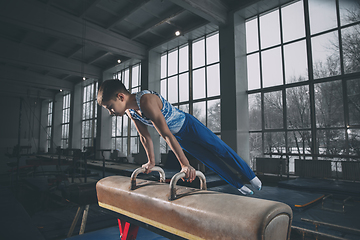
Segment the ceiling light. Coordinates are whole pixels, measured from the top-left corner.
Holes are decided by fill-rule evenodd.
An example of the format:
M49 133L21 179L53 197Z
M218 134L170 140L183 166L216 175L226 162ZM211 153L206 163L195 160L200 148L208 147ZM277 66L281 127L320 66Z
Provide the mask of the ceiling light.
M86 77L83 77L83 80L86 80Z
M119 59L116 61L119 63L121 63L121 60Z
M176 31L175 34L176 36L180 36L181 32L180 34L180 31Z
M62 92L64 90L60 89L59 91Z

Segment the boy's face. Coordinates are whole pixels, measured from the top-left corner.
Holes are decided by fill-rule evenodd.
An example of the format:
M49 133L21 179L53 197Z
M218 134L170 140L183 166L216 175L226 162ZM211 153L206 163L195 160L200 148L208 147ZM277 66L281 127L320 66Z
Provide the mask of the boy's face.
M125 113L126 108L125 107L124 97L123 94L119 93L116 98L117 99L112 99L107 102L104 102L102 106L109 111L110 115L121 116L123 116Z

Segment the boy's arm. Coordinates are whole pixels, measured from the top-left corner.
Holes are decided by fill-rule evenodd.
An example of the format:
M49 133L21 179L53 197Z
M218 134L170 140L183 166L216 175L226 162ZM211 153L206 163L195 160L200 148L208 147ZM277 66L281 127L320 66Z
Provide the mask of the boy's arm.
M194 168L190 164L181 147L174 135L170 131L168 127L165 119L162 113L161 114L162 103L158 96L151 94L146 94L142 96L140 103L142 111L146 116L148 118L152 121L155 128L158 132L164 139L173 151L179 162L181 166L181 172L185 172L185 178L188 178L191 183L196 177L196 172Z
M129 117L134 123L137 130L139 134L140 140L146 152L148 159L148 163L145 164L141 167L145 167L146 170L145 173L149 173L151 168L155 166L155 156L154 152L153 143L149 132L148 131L147 126L142 123L139 121L132 118L130 113L126 113Z

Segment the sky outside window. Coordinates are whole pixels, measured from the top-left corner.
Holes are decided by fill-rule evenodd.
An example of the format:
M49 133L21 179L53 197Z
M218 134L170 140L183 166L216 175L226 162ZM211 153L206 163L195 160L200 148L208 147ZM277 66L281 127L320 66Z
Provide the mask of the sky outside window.
M276 10L264 15L260 17L260 31L261 47L262 49L276 45L280 43L279 12L280 11Z
M171 76L178 73L178 51L173 51L168 54L168 76Z
M264 51L262 55L262 63L263 83L263 87L269 87L283 84L282 64L281 53L281 49L282 48L279 47Z
M189 66L188 53L188 47L187 45L185 46L180 48L179 51L179 71L180 73L186 71L188 71ZM163 72L163 67L162 70Z
M305 27L303 5L303 1L299 1L297 2L289 5L282 8L281 9L282 22L283 34L283 41L286 42L304 37L305 37Z
M248 90L260 89L260 73L259 68L260 70L259 59L259 53L255 53L247 56L247 67L248 85Z
M310 26L311 34L313 34L328 30L337 27L336 10L335 0L309 0L309 8L310 22Z
M288 44L284 46L284 57L285 75L285 79L286 83L290 83L295 82L304 81L308 79L307 68L307 63L306 44L305 40L297 42L290 44Z
M193 57L192 59L193 63L193 68L197 68L205 65L205 43L204 39L197 41L193 43L193 53L192 51Z
M247 47L247 51L248 53L251 52L258 50L258 22L257 18L254 19L246 22L246 36L247 42L246 40Z
M206 45L207 53L206 55L207 59L206 64L211 64L219 61L219 39L218 34L215 34L211 36L206 38Z

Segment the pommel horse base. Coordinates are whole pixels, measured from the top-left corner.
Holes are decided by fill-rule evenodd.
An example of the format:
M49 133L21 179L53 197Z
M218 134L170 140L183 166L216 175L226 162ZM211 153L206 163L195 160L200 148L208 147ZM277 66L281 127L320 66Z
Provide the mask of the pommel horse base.
M136 175L145 169L136 169L131 178L123 176L112 176L99 180L96 186L98 202L100 206L175 235L187 239L249 239L276 240L289 239L292 219L292 210L288 205L278 202L206 190L206 183L205 176L197 170L197 175L200 179L202 189L197 189L180 186L176 186L176 182L183 177L185 173L179 173L174 176L169 184L146 180L136 180ZM165 179L165 174L161 168L156 167L151 171L159 171L161 179Z

